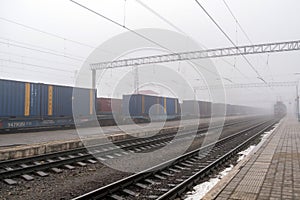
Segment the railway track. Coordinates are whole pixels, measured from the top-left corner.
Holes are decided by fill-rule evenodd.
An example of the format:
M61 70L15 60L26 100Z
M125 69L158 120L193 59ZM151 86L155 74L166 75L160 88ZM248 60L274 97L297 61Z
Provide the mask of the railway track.
M96 157L100 160L112 159L116 157L122 156L121 149L127 152L140 152L151 149L159 148L165 145L174 138L175 133L173 134L162 134L147 138L137 138L116 142L113 144L106 144L96 145L89 147L89 153L85 148L81 148L60 152L48 154L33 157L4 161L0 162L0 180L4 180L7 184L16 184L16 181L12 180L12 178L20 176L27 180L31 180L34 178L31 174L33 173L39 176L47 176L48 174L45 170L49 170L55 173L63 172L61 168L70 169L74 169L74 165L83 166L87 165L87 163L93 164L97 162L94 157ZM232 126L244 123L248 123L254 119L249 120L237 121L224 124L224 127ZM209 129L206 127L198 130L196 137L200 137ZM178 138L185 138L190 136L193 133L188 131L181 134ZM215 129L221 128L218 126L212 128Z
M76 198L73 200L94 199L114 199L118 200L125 199L174 199L182 195L200 180L212 172L211 171L219 167L222 163L226 162L249 144L267 130L271 128L278 120L270 120L258 124L239 132L224 138L218 141L201 148L195 150L156 166L113 183L90 192Z

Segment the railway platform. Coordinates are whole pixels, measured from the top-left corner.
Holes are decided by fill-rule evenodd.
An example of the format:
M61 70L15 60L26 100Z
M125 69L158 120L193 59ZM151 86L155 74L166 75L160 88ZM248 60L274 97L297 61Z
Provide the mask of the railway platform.
M91 128L84 128L87 134L79 136L76 129L60 130L50 131L30 132L22 133L0 134L0 160L14 159L38 155L77 148L83 147L82 138L86 141L92 141L96 140L100 143L101 138L99 135L99 127L93 127ZM195 129L195 124L199 124L198 119L191 119L189 120L183 120L180 125L178 121L167 121L162 128L161 126L161 122L153 122L150 127L145 124L137 124L140 126L144 126L142 131L135 131L136 126L132 125L110 126L100 127L110 140L115 141L129 138L130 136L137 137L146 137L155 134L160 129L159 133L170 133L178 130L179 129L184 130ZM230 120L234 120L250 118L254 116L232 116L225 119ZM200 120L200 125L205 125L210 121L209 117ZM129 131L124 134L124 129ZM130 132L130 134L126 133Z
M214 187L205 195L203 199L215 199L219 200L228 199L294 199L300 199L300 135L300 123L293 117L283 119L273 133L269 135L261 145L257 146L255 150L242 161L226 176Z

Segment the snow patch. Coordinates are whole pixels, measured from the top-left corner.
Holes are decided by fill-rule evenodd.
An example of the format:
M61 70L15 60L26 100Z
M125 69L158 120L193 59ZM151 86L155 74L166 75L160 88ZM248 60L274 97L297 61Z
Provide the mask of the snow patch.
M238 162L242 161L245 157L251 153L256 146L257 145L252 145L245 150L238 153L238 155L240 155L237 161Z
M245 157L251 153L255 147L263 142L265 141L263 140L266 140L268 136L274 132L274 131L278 126L278 124L277 124L273 126L272 130L264 132L264 133L261 137L261 142L260 140L259 144L255 145L252 145L245 150L238 153L240 156L237 161L238 162L242 161Z
M209 181L205 182L202 183L194 187L194 191L188 192L185 198L185 200L198 200L204 197L208 191L209 191L224 177L232 170L234 166L233 165L229 165L231 166L227 168L221 172L215 177L217 178L211 178Z
M262 135L262 139L266 139L266 137L267 137L275 131L275 130L279 125L279 123L278 123L274 125L272 130L265 132L266 133Z

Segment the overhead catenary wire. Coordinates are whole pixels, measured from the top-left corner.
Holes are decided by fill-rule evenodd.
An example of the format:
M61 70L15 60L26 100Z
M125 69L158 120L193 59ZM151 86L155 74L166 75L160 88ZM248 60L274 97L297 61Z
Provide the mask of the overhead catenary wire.
M0 41L1 44L3 44L12 46L25 49L38 52L42 53L49 54L56 56L62 57L73 60L80 61L84 61L83 59L79 59L69 56L61 54L55 53L48 51L41 50L34 48L24 46L10 43L11 42L4 42Z
M162 16L157 12L144 3L140 0L134 0L149 11L156 16L166 23L173 28L179 32L180 32L188 36L183 30L178 27L168 20Z
M235 66L236 62L236 59L234 64L233 64L228 61L225 59L221 59L222 61L231 66L242 75L246 78L248 79L250 78L239 69Z
M31 26L26 25L22 23L17 22L12 20L1 17L0 16L0 20L1 20L17 25L34 31L45 34L49 36L50 36L61 39L67 41L83 46L94 49L97 48L91 45L87 44L81 42L66 38L57 34L48 32L37 28L35 28Z
M0 20L13 24L14 24L27 29L38 32L39 33L47 35L51 37L57 38L63 40L65 46L65 42L67 41L71 43L77 44L78 45L87 47L91 49L98 50L96 51L101 51L108 54L115 54L117 53L106 51L108 50L103 49L99 49L98 47L90 45L85 43L70 39L67 38L54 33L51 33L28 25L21 23L8 19L1 17L0 16Z
M229 12L230 12L231 16L232 16L239 27L249 42L253 45L253 44L250 38L244 29L241 25L239 21L236 16L235 16L233 12L230 8L228 4L227 4L225 0L223 0L224 3Z
M76 55L68 53L67 54L64 47L64 51L60 51L48 48L33 44L19 41L8 38L2 37L0 37L0 39L8 42L11 43L11 42L27 46L40 49L53 52L64 55L64 56L67 55L71 57L77 58L79 59L83 59L85 58L77 55Z
M128 28L128 27L117 22L101 14L100 13L93 10L73 0L69 0L73 3L76 4L81 7L101 17L114 24L131 32L148 41L151 43L152 43L162 48L170 51L171 50L167 48L151 39L137 32L132 29Z
M179 32L180 32L188 37L190 37L187 33L178 27L161 15L153 9L151 8L140 0L136 0L136 2L137 2L146 9L153 14L166 23ZM229 65L233 67L233 69L237 71L244 77L248 79L250 78L245 74L238 68L237 68L228 61L226 59L222 58L221 60L222 60ZM234 81L229 78L222 76L222 80L223 79L231 83L235 83Z
M2 69L1 72L2 73L10 74L15 76L16 74L21 75L25 76L24 75L24 73L31 73L32 76L32 73L31 72L39 73L40 74L39 76L41 75L47 78L49 78L49 76L42 71L40 71L29 69L24 69L24 67L18 66L14 66L14 67L7 65L0 65L1 68L1 66L4 67L8 68L12 69L10 68L16 69L14 68L21 69L18 71L22 70L23 70L23 71L19 73L15 72L3 71ZM65 80L66 79L62 79L64 76L64 78L68 78L72 79L75 77L71 76L68 76L64 74L60 73L59 74L59 70L58 72L57 70L58 74L55 74L56 78L58 77L56 76L61 77L61 79L61 80Z
M1 61L13 63L19 64L26 65L38 68L46 69L51 70L65 72L70 73L74 73L74 71L62 69L60 68L56 68L45 66L38 65L24 62L14 60L6 59L0 59Z
M200 1L196 0L195 1L198 5L210 19L218 28L228 40L233 46L237 48L236 44L235 44L229 36L216 21L208 12L199 2ZM257 75L259 80L261 80L267 84L267 83L259 73L256 69L247 58L245 55L241 54L244 59L245 59L248 64Z
M175 53L176 52L172 52L169 48L165 47L162 45L147 37L139 33L128 27L121 24L116 21L112 20L112 19L101 14L100 13L93 10L73 0L69 0L73 3L95 14L112 23L126 30L131 32L139 37L140 37L151 43L156 45L162 48L163 49L167 50L173 53ZM204 67L201 67L205 70L215 75L217 75L216 73ZM190 60L189 60L192 64L194 62Z
M50 63L62 65L66 66L70 66L74 67L75 66L69 63L65 63L52 60L45 59L39 58L28 56L23 55L9 52L1 51L0 50L0 54L2 54L18 57L23 58L30 59L34 60L39 61Z
M151 8L140 0L136 0L136 2L137 2L146 9L153 14L166 23L179 32L185 35L190 38L191 38L188 34L177 26L175 25L164 17L157 12L153 9ZM248 77L240 71L241 70L235 69L240 73L246 78ZM223 79L228 81L233 82L233 81L226 77L222 77ZM223 58L221 59L225 61L224 62L230 63Z
M124 13L123 22L123 26L127 25L126 24L126 0L124 0L123 15Z
M225 5L225 6L230 13L233 18L238 26L245 36L250 43L252 46L253 44L253 43L250 38L249 36L244 29L237 18L234 14L230 7L229 6L226 2L227 1L223 0L223 2ZM265 81L262 77L258 77L258 79L262 80L264 83ZM270 72L271 77L273 77L272 72L269 69L268 67L268 69ZM270 85L269 87L270 89L274 91L274 90ZM262 56L260 55L259 55L260 57ZM271 79L274 80L273 78Z
M236 23L247 39L250 43L252 46L253 44L253 43L249 36L239 21L233 12L230 7L225 0L222 0L225 6L230 13L231 15L234 19ZM271 70L270 73L271 77L273 77ZM260 54L259 56L262 58L262 57ZM268 56L269 58L269 55ZM268 64L267 65L268 67ZM273 81L273 78L272 79Z

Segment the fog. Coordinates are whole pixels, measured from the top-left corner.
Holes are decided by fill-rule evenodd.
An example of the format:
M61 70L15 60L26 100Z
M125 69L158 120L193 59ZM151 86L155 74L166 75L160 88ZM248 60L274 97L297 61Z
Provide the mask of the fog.
M83 66L87 66L93 62L111 61L96 58L88 59L94 50L113 37L128 31L67 0L44 0L40 1L26 0L1 0L0 14L0 78L25 81L74 86L77 78ZM145 28L162 29L179 32L194 41L203 49L208 48L231 47L232 45L214 24L194 1L180 0L176 1L166 0L141 1L162 17L158 17L135 0L81 0L80 3L133 30L137 30ZM246 0L240 1L226 0L227 3L243 29L241 30L222 0L215 0L209 1L199 0L215 20L232 39L238 45L254 44L295 40L299 40L300 30L299 22L300 16L299 10L300 2L295 0L280 1L276 0ZM270 82L300 81L300 76L294 73L300 73L299 63L300 59L299 51L287 52L246 56L265 81ZM226 103L247 105L271 108L277 100L281 100L287 105L290 112L295 110L296 87L253 87L247 88L226 89ZM206 68L210 62L215 66L224 84L233 84L262 83L255 72L240 55L234 57L218 58L201 61ZM132 73L132 68L108 70L97 83L98 96L121 97L122 93L112 93L111 89L116 82L127 73ZM206 76L195 76L185 61L163 65L176 70L184 78L189 80L190 87L194 88L205 84ZM151 84L140 89L147 90L152 90L161 95L172 95L157 84ZM107 54L107 58L118 58L124 56L108 48L100 49L101 55ZM194 95L200 100L210 100L210 95L208 91L196 90ZM151 50L126 55L130 57L152 55L163 51ZM147 76L155 78L161 65L156 65L140 77ZM133 80L129 79L127 93L133 90ZM86 71L86 83L91 83L91 75ZM167 24L162 18L167 20L174 25ZM180 51L191 50L183 47ZM174 87L179 87L175 80ZM120 42L120 48L124 44ZM166 43L169 38L165 37Z

